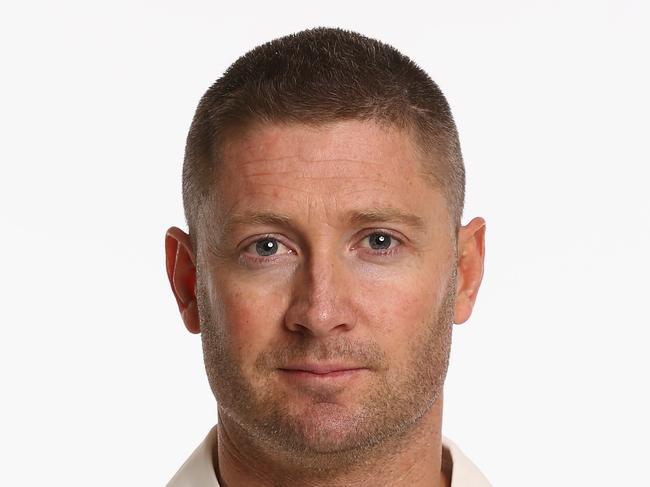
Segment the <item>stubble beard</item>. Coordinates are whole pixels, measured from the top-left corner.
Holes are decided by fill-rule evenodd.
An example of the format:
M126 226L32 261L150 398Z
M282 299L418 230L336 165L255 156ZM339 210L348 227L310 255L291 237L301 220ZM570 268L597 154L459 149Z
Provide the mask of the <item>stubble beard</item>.
M197 284L197 301L199 309L205 365L210 385L218 403L221 421L230 423L240 440L248 442L250 447L262 446L275 452L286 462L326 475L346 466L368 461L372 456L386 454L386 448L394 452L438 399L442 391L449 363L456 285L455 268L448 280L443 298L419 336L412 337L410 361L400 367L386 363L385 355L374 342L355 342L340 336L332 340L316 342L311 336L294 337L295 341L265 352L256 360L255 368L258 383L254 386L242 371L239 358L235 356L224 325L212 311L209 298L199 280ZM277 367L301 359L322 360L335 359L370 365L374 379L370 386L361 390L353 410L338 405L326 395L312 394L309 414L300 413L293 409L287 394L271 379Z

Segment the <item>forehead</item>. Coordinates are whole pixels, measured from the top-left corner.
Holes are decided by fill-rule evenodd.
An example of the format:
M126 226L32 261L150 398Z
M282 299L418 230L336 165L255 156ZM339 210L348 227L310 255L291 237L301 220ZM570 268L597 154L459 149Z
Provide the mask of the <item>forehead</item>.
M261 211L282 211L289 214L307 210L310 218L325 218L332 224L339 214L348 214L352 211L387 207L429 218L435 218L445 207L441 194L431 183L416 144L408 133L392 127L383 126L367 121L342 121L324 125L284 124L255 125L229 138L222 148L222 157L214 200L210 204L216 207L220 221L231 215Z

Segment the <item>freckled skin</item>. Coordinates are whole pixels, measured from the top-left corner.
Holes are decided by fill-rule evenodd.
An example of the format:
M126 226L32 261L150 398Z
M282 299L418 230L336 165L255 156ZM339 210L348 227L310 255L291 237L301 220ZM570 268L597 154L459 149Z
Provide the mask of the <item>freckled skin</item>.
M373 484L379 474L404 481L393 485L431 485L426 478L440 479L440 428L443 385L448 363L452 321L463 322L469 315L480 279L467 279L469 266L459 266L455 239L451 237L449 216L443 195L423 175L423 164L409 136L395 129L383 128L371 122L349 121L314 127L299 125L255 126L231 139L224 148L219 180L202 222L196 259L196 296L208 379L219 405L219 465L221 481L246 479L246 485L293 485L285 479L317 485L320 478L327 485ZM336 360L365 368L348 382L290 382L278 369L299 361L320 362ZM419 217L420 227L400 221L350 222L349 214L388 207ZM272 212L286 217L286 222L223 225L235 216L255 212ZM370 247L368 236L377 231L389 233L392 251L381 255ZM255 241L267 237L276 238L277 252L267 260L257 255ZM460 291L471 284L471 298ZM241 468L252 463L254 474Z

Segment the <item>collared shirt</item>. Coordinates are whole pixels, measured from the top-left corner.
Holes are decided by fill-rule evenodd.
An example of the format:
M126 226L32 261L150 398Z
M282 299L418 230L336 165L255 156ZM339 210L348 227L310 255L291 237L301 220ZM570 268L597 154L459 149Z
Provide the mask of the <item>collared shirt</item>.
M219 487L213 464L212 455L217 439L217 427L215 426L170 481L166 487ZM443 465L445 460L451 464L448 468L451 473L451 487L491 487L490 484L481 472L463 453L452 441L443 436L442 440L443 452Z

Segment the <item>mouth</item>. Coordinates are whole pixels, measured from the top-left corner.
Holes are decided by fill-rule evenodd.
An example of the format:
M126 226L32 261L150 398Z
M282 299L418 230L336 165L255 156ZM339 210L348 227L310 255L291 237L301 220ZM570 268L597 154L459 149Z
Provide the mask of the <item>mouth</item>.
M315 383L340 382L347 381L360 376L369 370L368 368L349 364L298 364L279 368L278 370L282 376L291 381L306 383Z

